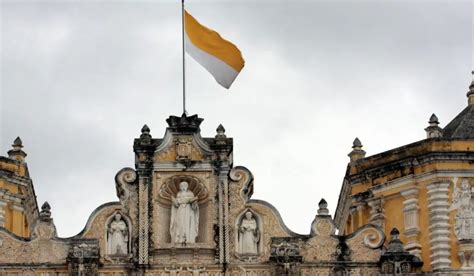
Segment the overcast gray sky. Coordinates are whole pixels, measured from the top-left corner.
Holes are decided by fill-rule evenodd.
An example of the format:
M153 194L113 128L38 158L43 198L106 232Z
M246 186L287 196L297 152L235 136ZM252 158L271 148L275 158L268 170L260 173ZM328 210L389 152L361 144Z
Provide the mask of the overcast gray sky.
M326 199L333 215L354 137L360 137L368 156L423 139L429 116L435 111L443 127L467 105L466 95L474 66L473 1L467 1L215 1L189 0L186 5L189 12L203 24L216 30L240 48L246 61L245 67L229 91L219 86L208 72L187 56L187 70L188 112L203 117L202 132L204 137L214 136L216 127L221 122L234 140L234 165L244 165L253 172L255 179L255 198L266 200L276 207L291 230L308 234L321 197ZM180 1L11 1L1 0L1 55L0 154L5 156L16 136L23 138L29 167L39 202L49 201L60 237L75 235L84 227L90 213L102 203L116 200L114 176L121 168L134 165L132 143L143 125L148 124L154 137L163 137L168 115L181 115L181 64Z

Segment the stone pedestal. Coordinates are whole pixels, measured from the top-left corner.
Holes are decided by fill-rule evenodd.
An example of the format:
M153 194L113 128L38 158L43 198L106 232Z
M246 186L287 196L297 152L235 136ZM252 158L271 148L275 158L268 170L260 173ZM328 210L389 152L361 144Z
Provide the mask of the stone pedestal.
M458 255L460 259L462 265L461 269L473 269L474 271L474 240L462 240L458 241L458 243L459 247L458 251Z

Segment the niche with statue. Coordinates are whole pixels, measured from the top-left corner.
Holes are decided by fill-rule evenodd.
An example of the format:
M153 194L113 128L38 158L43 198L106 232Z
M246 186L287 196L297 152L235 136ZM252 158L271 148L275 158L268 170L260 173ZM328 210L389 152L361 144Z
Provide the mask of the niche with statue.
M127 256L131 253L130 224L129 219L119 212L115 212L107 221L107 234L106 232L107 240L107 244L106 249L107 255L119 257L122 256Z
M235 241L236 247L236 252L239 257L248 257L257 256L260 254L261 250L260 246L261 244L262 222L260 218L252 209L247 209L239 215L236 221L235 229L236 229Z
M206 242L207 230L206 225L208 213L208 190L197 177L190 176L173 176L164 181L159 190L157 210L159 216L162 220L161 227L159 230L159 243L165 243L178 244L183 246Z

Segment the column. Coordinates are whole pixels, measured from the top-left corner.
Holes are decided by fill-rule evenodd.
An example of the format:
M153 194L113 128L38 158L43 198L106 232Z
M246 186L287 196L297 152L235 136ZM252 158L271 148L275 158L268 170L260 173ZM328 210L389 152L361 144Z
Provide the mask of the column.
M428 192L428 204L430 223L429 230L431 255L430 255L433 271L437 271L449 268L451 264L450 257L450 244L449 218L448 214L449 204L448 200L449 184L448 182L441 182L439 183L434 183L427 186Z
M419 227L419 212L418 197L419 191L417 187L400 192L405 199L403 202L404 208L403 210L404 214L404 234L407 239L406 245L404 246L405 250L418 257L421 258L421 245L419 241L420 228Z

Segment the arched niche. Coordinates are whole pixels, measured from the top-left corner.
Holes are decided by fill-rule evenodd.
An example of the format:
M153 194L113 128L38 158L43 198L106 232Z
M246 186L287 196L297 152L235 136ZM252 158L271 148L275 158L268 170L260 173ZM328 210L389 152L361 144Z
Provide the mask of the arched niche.
M125 257L130 255L132 251L132 243L131 220L125 215L121 211L116 211L106 220L105 227L105 249L106 255L116 257ZM117 251L118 248L117 245L120 233L123 237L124 241L122 242L126 245L126 249L119 245L123 249ZM118 215L120 217L117 221Z
M208 190L202 182L197 177L184 175L180 175L178 176L174 176L166 179L159 189L159 193L158 202L164 205L171 206L171 197L175 197L179 191L179 186L181 182L188 182L188 190L192 191L197 198L198 196L198 204L201 205L208 200Z
M198 198L196 202L199 209L199 222L198 235L194 244L209 242L209 215L209 192L203 181L195 176L187 175L177 175L166 178L158 189L156 202L159 203L155 205L154 216L159 217L155 226L157 230L156 238L157 244L171 244L171 239L170 228L172 208L172 197L176 198L178 193L180 190L180 183L184 182L188 182L188 191L190 191Z
M250 208L245 208L237 217L234 225L235 229L235 253L237 257L243 259L256 258L260 256L264 251L262 239L263 231L263 221L260 215L255 211ZM242 225L244 221L249 220L247 217L247 213L251 213L251 219L254 219L257 227L257 233L253 232L243 233ZM242 248L242 242L250 242L252 235L257 238L256 245L256 252L249 252L249 248L246 250ZM246 228L250 230L253 226L253 224L247 222Z

